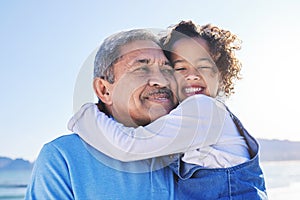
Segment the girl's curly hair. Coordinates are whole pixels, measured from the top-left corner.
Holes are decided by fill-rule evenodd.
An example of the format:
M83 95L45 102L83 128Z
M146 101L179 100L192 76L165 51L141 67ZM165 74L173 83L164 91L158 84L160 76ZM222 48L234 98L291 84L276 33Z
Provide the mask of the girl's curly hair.
M161 42L166 55L170 59L172 52L172 48L175 42L183 38L193 38L197 37L206 40L210 49L210 54L215 63L219 70L221 75L221 86L220 90L228 97L234 93L234 81L240 79L240 71L242 66L240 62L235 55L235 51L240 49L241 42L237 36L228 31L209 24L202 26L195 25L192 21L182 21L174 26L170 28L170 32L165 36L161 38Z

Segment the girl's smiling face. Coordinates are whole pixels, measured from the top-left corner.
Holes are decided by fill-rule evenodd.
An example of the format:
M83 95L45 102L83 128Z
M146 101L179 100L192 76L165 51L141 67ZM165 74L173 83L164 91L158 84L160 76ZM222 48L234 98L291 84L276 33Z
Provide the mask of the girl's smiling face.
M209 47L204 39L200 38L182 38L175 42L172 48L172 53L171 60L174 66L175 72L174 74L178 84L178 97L181 102L186 98L193 95L198 94L202 94L213 97L217 96L220 83L220 74L217 67L214 62L209 53Z

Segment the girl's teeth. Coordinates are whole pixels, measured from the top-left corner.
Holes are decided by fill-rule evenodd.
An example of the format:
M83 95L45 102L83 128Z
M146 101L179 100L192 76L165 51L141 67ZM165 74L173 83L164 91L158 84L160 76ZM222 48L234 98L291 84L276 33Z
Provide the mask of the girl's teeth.
M202 90L202 88L186 88L185 91L187 93L192 93L201 92Z

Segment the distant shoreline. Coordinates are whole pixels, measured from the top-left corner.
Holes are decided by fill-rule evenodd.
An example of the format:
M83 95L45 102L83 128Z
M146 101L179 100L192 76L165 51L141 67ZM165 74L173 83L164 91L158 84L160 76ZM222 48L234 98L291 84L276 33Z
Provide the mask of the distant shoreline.
M258 141L260 145L260 158L261 162L270 162L274 161L275 162L292 161L296 161L300 160L300 142L286 140L270 139L258 139ZM0 155L0 170L5 169L5 170L10 169L17 169L15 170L24 169L32 169L34 162L22 158L18 158L14 159Z
M0 188L26 188L27 186L27 184L0 184Z

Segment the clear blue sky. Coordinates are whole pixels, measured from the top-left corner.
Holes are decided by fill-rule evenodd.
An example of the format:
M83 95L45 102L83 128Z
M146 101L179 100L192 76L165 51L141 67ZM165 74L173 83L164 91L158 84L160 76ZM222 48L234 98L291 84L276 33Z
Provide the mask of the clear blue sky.
M65 125L73 113L73 93L77 76L85 60L104 38L120 30L136 28L156 28L163 29L182 20L192 20L200 24L212 23L236 33L243 41L242 49L238 55L243 63L243 80L237 83L236 92L228 102L229 106L239 117L254 137L300 140L299 116L300 112L299 104L300 98L298 87L300 68L299 64L300 30L300 4L298 0L255 1L203 1L199 0L187 1L125 1L60 1L56 0L48 1L29 0L25 1L0 1L0 89L1 93L0 116L0 156L21 157L34 160L43 144L60 135L69 133Z

